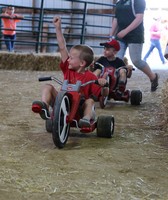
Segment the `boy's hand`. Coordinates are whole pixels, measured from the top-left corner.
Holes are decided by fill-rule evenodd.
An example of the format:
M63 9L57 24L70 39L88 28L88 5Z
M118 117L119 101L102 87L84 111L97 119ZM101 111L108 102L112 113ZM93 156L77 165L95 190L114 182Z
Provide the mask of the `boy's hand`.
M125 66L127 67L127 78L130 78L132 75L133 66L131 65L130 65Z
M107 81L105 78L99 78L98 81L99 85L103 87L104 86L109 83Z
M53 22L55 26L56 27L61 25L61 18L57 16L53 18Z
M127 65L126 67L128 68L126 69L133 70L133 66L131 65Z
M107 76L108 76L108 72L105 72L102 77L103 78L99 78L98 81L99 85L103 87L103 86L108 85Z
M14 15L10 15L10 19L13 19L17 17Z

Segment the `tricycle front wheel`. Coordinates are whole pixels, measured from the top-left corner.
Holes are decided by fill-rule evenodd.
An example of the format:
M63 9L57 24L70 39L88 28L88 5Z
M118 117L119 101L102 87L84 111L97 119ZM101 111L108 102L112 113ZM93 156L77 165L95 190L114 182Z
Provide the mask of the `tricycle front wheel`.
M67 96L66 92L59 92L56 98L54 109L53 127L52 133L52 137L55 145L59 148L63 148L67 141L69 135L70 127L70 123L67 123L67 119L70 112L70 103L68 95Z

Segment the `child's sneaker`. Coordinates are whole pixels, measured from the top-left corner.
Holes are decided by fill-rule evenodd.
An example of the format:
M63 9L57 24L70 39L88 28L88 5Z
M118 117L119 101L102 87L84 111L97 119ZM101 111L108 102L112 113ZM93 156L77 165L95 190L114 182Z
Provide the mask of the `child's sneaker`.
M41 118L45 120L50 119L50 116L49 111L46 104L44 102L40 101L34 101L32 104L32 111L36 113L40 114Z
M84 117L83 118L79 120L79 127L90 127L90 120Z
M123 93L124 93L125 89L125 85L126 85L124 81L119 81L118 86L118 90Z
M118 84L118 86L116 90L116 95L118 99L119 97L119 99L124 95L125 89L125 83L122 81L121 80Z

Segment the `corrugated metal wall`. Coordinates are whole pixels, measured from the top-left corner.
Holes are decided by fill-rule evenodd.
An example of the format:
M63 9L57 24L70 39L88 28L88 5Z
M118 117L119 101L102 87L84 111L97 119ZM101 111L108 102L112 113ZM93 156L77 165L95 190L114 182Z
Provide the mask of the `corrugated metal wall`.
M30 8L33 4L33 1L35 6L40 7L41 4L41 0L10 0L4 1L6 0L0 0L0 3L4 4L4 3L21 6L30 6ZM72 3L73 2L68 1L58 0L44 0L44 7L47 8L55 8L59 7L66 8L70 8ZM106 3L108 4L113 3L113 0L98 0L100 1L94 0L84 0L87 2L100 3L104 4L102 3ZM83 8L82 7L82 6L80 7L81 3L73 3L76 7L78 4L79 8ZM97 7L96 5L92 5L92 8L96 8Z
M4 1L6 0L0 0L0 3L3 4L8 4L22 6L30 6L31 7L32 6L32 2L34 1L30 0L10 0Z

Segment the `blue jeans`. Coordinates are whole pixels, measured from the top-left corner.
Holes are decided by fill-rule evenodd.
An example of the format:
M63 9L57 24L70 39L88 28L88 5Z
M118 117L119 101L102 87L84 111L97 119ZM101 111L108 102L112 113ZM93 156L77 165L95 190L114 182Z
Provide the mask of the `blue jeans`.
M14 50L14 42L16 38L16 34L14 35L4 35L4 38L7 50L10 52Z
M149 49L144 58L145 62L146 60L152 52L154 48L157 48L160 58L160 59L164 65L165 61L162 51L160 43L160 40L156 39L151 39L150 42L151 40L151 44Z

